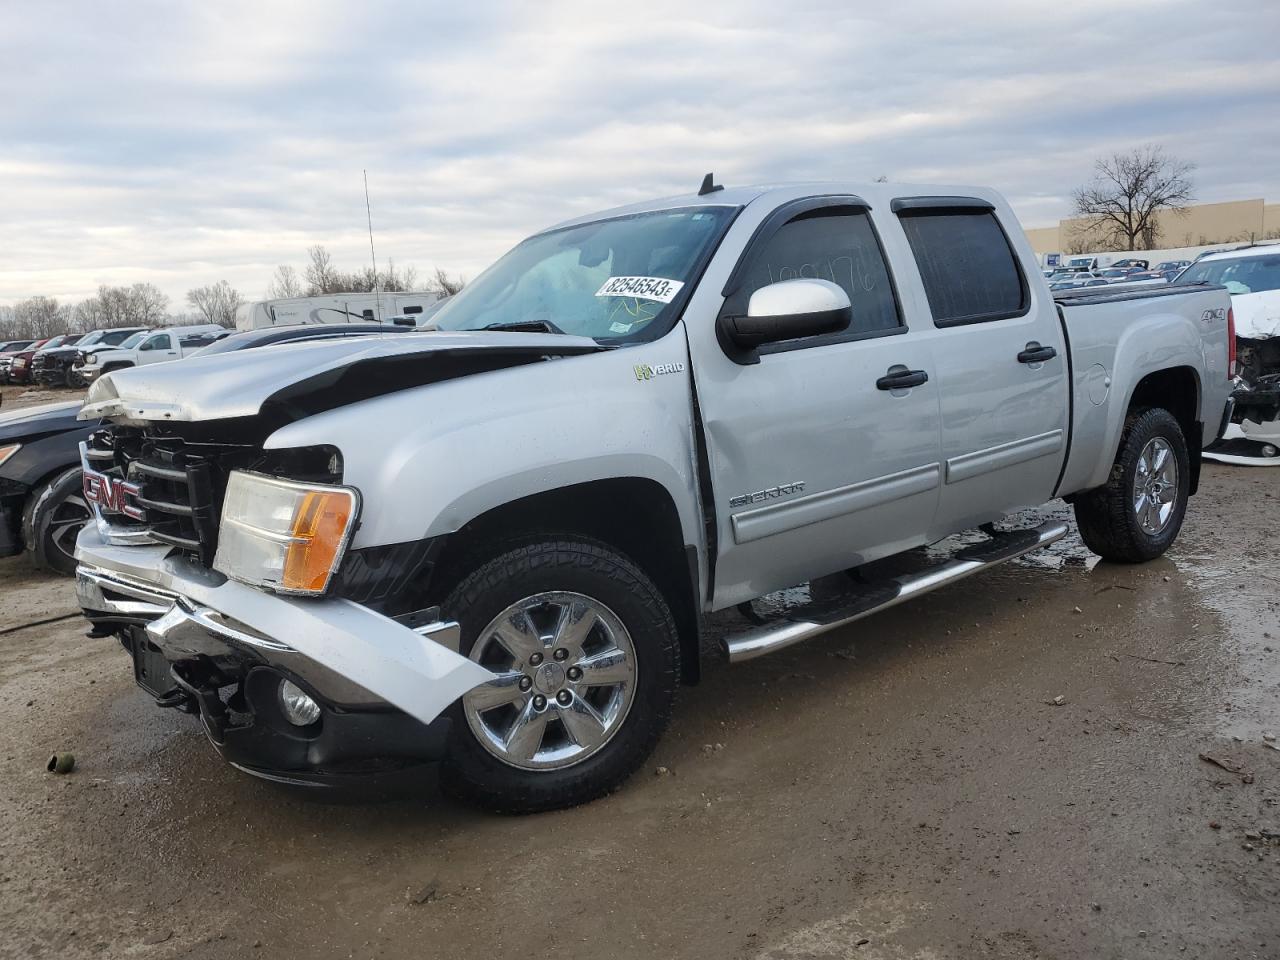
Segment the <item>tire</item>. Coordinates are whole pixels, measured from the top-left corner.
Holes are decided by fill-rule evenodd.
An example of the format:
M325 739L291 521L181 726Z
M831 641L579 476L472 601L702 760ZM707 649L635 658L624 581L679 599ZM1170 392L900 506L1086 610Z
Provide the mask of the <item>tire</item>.
M649 577L631 561L601 542L567 537L505 546L502 553L465 575L442 604L443 612L461 624L461 652L504 676L506 683L490 683L471 691L449 708L453 722L449 753L441 767L441 788L456 799L499 813L530 813L575 806L615 790L646 760L670 720L679 681L680 651L675 624L667 602ZM587 629L556 628L578 616ZM501 642L494 628L500 614L505 625ZM594 676L602 685L587 683Z
M36 490L29 498L24 514L23 530L24 540L29 557L36 567L69 576L75 575L76 561L73 554L77 533L91 519L91 513L82 491L81 470L77 467L66 471Z
M1116 459L1106 485L1079 497L1074 506L1079 532L1088 548L1110 562L1141 563L1162 555L1176 539L1184 519L1189 495L1190 466L1185 438L1177 420L1163 407L1132 411L1127 417ZM1142 500L1144 482L1154 494ZM1150 468L1153 463L1161 464L1154 477ZM1167 449L1167 459L1159 456Z
M65 369L64 378L65 386L72 389L77 389L83 387L84 383L75 371L73 367L69 366Z

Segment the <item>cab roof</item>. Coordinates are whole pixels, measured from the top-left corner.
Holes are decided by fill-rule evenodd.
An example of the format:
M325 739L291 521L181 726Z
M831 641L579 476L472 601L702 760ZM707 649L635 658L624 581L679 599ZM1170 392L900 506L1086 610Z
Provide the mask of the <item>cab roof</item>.
M991 188L972 186L903 184L877 182L814 181L727 187L705 194L692 193L644 201L587 214L561 222L547 229L556 230L578 224L659 210L702 206L717 207L744 207L757 202L765 202L772 207L796 199L812 196L835 195L850 195L858 197L874 209L888 209L893 200L916 197L970 197L988 202L999 208L1005 208L1003 198Z
M1233 249L1215 252L1201 257L1198 262L1202 263L1206 262L1248 258L1256 256L1273 256L1280 255L1280 242L1263 242Z

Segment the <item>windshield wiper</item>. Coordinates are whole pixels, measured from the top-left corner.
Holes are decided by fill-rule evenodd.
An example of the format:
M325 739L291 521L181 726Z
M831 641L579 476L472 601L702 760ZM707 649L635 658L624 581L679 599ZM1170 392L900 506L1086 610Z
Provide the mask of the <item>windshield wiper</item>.
M566 333L547 320L522 320L520 321L500 321L486 325L480 329L485 331L530 332L541 332L564 335Z

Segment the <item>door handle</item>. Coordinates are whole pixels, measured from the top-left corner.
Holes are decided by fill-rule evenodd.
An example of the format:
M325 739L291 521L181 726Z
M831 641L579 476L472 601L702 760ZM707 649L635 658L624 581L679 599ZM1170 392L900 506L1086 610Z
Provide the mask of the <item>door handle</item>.
M928 381L928 374L922 370L909 370L904 367L899 366L891 372L877 379L876 384L877 389L888 391L911 388L922 385Z
M1016 355L1018 362L1027 364L1043 362L1056 357L1058 351L1052 346L1041 346L1038 342L1032 341L1027 344L1025 349Z

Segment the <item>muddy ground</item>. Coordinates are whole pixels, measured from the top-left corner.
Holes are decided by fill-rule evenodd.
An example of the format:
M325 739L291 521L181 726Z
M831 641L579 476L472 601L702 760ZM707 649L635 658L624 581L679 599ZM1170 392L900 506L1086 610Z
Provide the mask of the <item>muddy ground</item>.
M7 957L450 957L945 958L1280 957L1280 842L1264 833L1280 827L1280 754L1265 737L1280 733L1280 471L1210 466L1182 537L1167 557L1138 568L1094 564L1073 534L1056 549L931 595L801 647L737 667L718 666L682 699L673 727L641 774L610 798L567 812L520 818L485 816L442 799L428 775L398 798L353 797L327 802L252 780L218 761L190 717L158 709L133 685L128 661L113 640L87 640L78 620L20 627L75 610L71 584L28 573L18 561L0 562L0 694L0 955ZM45 772L50 753L73 750L79 763L68 777Z
M51 403L73 400L82 400L86 392L83 388L74 390L60 387L28 386L17 384L0 384L0 412Z

